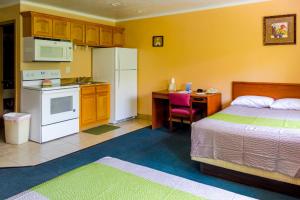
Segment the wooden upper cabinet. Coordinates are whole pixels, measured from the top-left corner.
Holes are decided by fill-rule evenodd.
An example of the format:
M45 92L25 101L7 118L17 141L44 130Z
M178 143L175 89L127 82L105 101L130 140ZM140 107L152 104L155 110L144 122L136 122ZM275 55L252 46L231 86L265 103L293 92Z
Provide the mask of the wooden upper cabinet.
M26 13L22 13L23 17L23 29L24 33L22 34L26 37L30 37L32 36L39 37L52 38L53 22L52 18L51 18L47 15L42 14L33 12L24 12Z
M105 25L82 21L79 20L45 14L29 11L21 13L23 17L23 37L34 37L49 38L67 40L71 40L74 44L81 45L85 45L97 47L120 47L124 46L124 28Z
M70 22L67 20L63 18L54 18L53 21L53 38L59 39L70 40L70 35L71 31Z
M85 42L87 45L94 46L99 46L99 34L100 36L99 26L94 24L86 24L86 38Z
M33 35L35 36L39 36L52 37L52 33L53 23L52 19L47 18L49 17L39 16L33 16Z
M113 46L122 47L124 44L124 28L114 27L113 30Z
M107 26L100 26L100 40L99 45L105 47L111 47L113 44L113 27Z
M80 45L85 45L85 23L78 21L79 22L75 21L72 21L71 24L71 42L72 40L75 44Z

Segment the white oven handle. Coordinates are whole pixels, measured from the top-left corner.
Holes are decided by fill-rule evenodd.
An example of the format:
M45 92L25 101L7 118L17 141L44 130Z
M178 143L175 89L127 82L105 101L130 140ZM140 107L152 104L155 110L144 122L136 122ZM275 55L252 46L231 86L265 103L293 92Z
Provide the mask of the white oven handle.
M49 94L62 93L69 92L67 93L72 92L79 92L80 89L78 88L70 88L66 89L62 89L52 90L46 91L48 90L42 91L42 94Z

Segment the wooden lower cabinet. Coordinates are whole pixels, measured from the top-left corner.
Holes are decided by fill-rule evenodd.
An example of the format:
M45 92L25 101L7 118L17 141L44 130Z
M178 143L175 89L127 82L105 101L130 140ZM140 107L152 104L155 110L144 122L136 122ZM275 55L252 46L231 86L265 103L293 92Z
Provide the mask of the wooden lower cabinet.
M97 109L101 112L97 112L97 120L100 121L105 120L109 120L110 113L110 98L107 92L98 92L96 93Z
M96 101L95 94L82 94L81 97L81 124L83 125L87 125L95 122L97 118L96 105Z
M104 124L108 123L110 115L110 86L108 85L85 85L81 87L80 112L80 129L83 130L94 127Z

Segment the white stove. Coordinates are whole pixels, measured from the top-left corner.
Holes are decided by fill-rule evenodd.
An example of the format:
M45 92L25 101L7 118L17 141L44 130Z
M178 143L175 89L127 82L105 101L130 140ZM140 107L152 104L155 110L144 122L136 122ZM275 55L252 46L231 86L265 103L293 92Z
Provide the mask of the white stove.
M78 88L79 86L80 85L72 84L65 84L67 85L61 84L53 84L50 86L44 86L40 85L32 86L23 86L23 88L31 90L45 91L54 90L66 89L73 88Z
M42 143L79 132L79 85L65 85L61 84L61 75L59 70L26 70L22 72L21 112L31 113L32 117L31 120L30 139L35 142ZM53 86L42 86L42 81L45 79L51 80Z

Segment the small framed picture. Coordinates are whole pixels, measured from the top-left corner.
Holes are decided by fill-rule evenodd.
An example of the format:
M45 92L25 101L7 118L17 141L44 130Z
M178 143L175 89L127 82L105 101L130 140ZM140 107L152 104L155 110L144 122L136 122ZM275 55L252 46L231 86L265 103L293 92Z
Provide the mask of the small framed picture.
M264 17L264 45L281 45L296 44L296 14L292 14L288 15L284 15L272 16Z
M155 47L163 47L164 44L164 40L163 36L153 36L152 41L152 46Z

